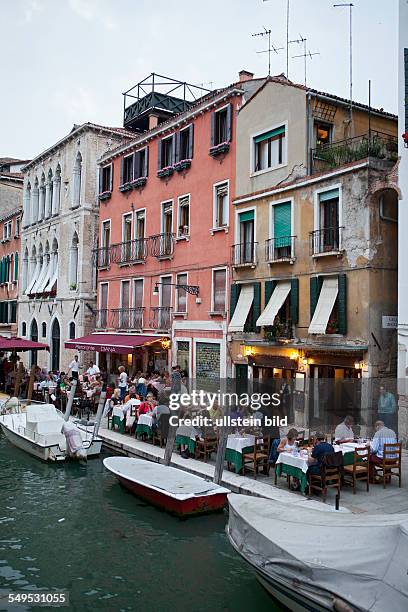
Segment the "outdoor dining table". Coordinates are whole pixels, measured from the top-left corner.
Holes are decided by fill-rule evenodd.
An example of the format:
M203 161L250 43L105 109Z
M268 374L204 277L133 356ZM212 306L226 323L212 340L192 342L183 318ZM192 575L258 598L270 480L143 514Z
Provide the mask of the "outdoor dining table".
M144 414L139 416L136 429L136 437L140 439L143 435L147 435L148 438L152 438L153 434L153 428L152 430L153 422L153 418L151 414Z
M255 436L251 435L242 436L235 434L228 435L225 458L228 464L233 464L235 467L235 472L240 473L243 466L243 454L253 452L255 440Z
M125 416L123 411L123 407L119 405L113 407L112 414L112 421L111 428L114 429L116 425L117 426L118 426L120 434L121 433L125 433Z
M200 434L200 432L192 426L186 425L181 424L177 429L176 434L176 446L186 445L191 455L195 455L196 443L196 439Z
M298 455L294 455L293 453L284 451L280 453L276 462L275 468L277 477L281 477L282 473L297 478L300 484L300 489L303 494L305 493L307 485L307 476L306 476L309 465L307 451L300 450ZM335 452L341 451L343 454L343 465L349 465L353 463L354 452L354 448L363 446L362 444L346 443L341 445L336 445L333 447Z

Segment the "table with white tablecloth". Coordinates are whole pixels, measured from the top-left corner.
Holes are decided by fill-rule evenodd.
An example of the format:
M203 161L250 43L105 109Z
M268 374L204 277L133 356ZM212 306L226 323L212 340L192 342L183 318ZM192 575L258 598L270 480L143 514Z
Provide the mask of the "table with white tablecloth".
M124 433L125 431L125 415L123 410L123 406L119 405L117 405L113 407L112 414L112 423L111 428L113 429L117 426L119 429L120 433Z
M255 436L252 435L240 436L233 434L228 436L225 457L228 464L233 464L237 473L241 472L243 465L243 455L246 453L250 453L254 451Z
M188 425L181 424L177 429L176 434L176 446L186 445L190 453L194 456L196 447L196 438L199 437L200 433L197 429L192 426Z
M150 439L153 435L153 428L152 430L153 422L153 418L151 414L144 414L139 416L136 429L136 437L143 437L147 436Z

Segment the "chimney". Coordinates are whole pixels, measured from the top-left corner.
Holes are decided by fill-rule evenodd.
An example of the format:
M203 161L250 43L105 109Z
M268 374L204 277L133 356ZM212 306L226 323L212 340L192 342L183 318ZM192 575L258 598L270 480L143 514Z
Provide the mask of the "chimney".
M150 114L149 116L149 120L148 129L150 130L154 128L158 125L159 121L158 120L158 116L154 114Z
M246 70L241 70L239 73L239 80L240 82L244 82L250 80L252 80L254 76L254 74Z

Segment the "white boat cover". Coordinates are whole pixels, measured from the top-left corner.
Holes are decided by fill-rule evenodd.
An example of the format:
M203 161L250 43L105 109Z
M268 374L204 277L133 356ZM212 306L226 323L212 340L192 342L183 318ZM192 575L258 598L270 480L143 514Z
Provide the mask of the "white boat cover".
M227 489L207 481L202 478L173 467L151 462L141 459L126 457L109 457L104 459L103 463L106 468L117 476L146 487L160 492L180 501L196 497L207 496L223 493L225 494L231 492Z
M287 585L300 596L314 597L319 603L326 602L327 610L333 610L332 602L335 597L341 599L358 611L383 612L406 612L408 608L408 514L392 515L361 515L319 512L313 510L296 508L265 499L232 494L228 496L230 510L229 515L228 534L233 545L242 556L272 582L276 581Z

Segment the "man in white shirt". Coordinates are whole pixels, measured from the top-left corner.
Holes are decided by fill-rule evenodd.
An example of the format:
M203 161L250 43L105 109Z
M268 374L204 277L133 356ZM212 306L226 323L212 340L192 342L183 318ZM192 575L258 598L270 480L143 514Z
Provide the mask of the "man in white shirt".
M91 361L90 364L89 368L87 370L87 374L90 376L94 376L98 374L100 374L100 370L98 366Z
M398 442L397 437L394 431L386 427L383 421L377 421L375 424L375 428L376 432L371 443L370 466L370 478L371 482L374 482L375 472L374 464L382 464L383 458L384 444L397 444ZM387 455L388 458L394 458L398 455ZM391 448L390 450L395 450Z
M352 426L354 422L353 417L349 416L346 416L343 422L338 425L335 430L335 441L340 443L351 442L353 441L355 436L353 431Z
M68 371L68 375L70 371L71 373L73 378L77 380L79 379L79 370L80 368L79 359L78 355L75 355L74 360L70 363Z

